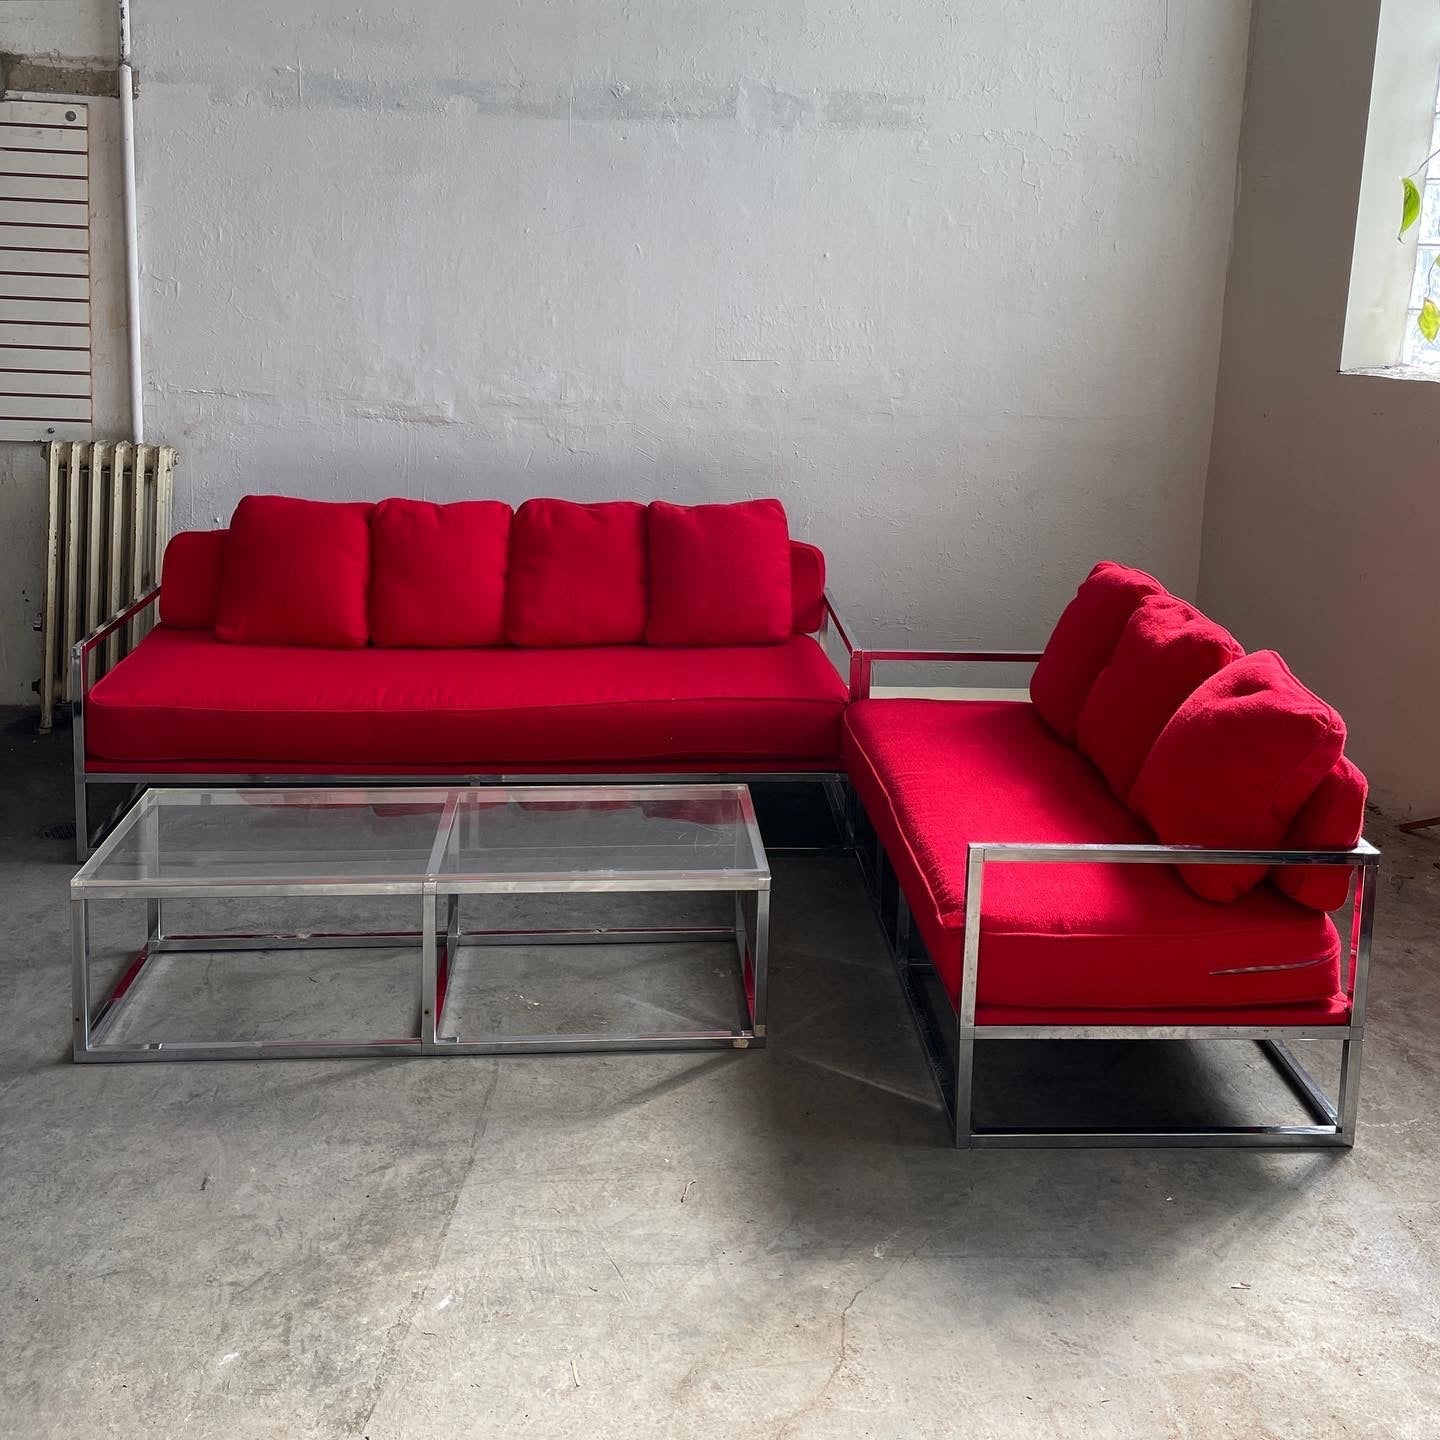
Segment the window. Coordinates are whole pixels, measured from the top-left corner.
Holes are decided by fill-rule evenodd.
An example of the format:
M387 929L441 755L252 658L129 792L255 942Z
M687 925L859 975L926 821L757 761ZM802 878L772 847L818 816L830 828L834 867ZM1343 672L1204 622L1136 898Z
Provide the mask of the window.
M1381 0L1376 21L1375 45L1340 366L1343 371L1440 382L1440 333L1429 343L1416 325L1427 295L1440 308L1440 269L1433 266L1440 249L1440 158L1427 160L1439 143L1437 80L1440 75L1440 4L1435 0ZM1418 189L1421 215L1396 238L1402 219L1402 176ZM1327 138L1333 151L1340 132L1330 132Z
M1423 174L1414 177L1421 190L1422 199L1414 273L1405 320L1401 351L1401 364L1440 368L1440 331L1428 340L1420 325L1421 312L1427 298L1440 308L1440 156L1435 153L1440 147L1440 92L1437 92L1433 128L1429 148L1430 153Z

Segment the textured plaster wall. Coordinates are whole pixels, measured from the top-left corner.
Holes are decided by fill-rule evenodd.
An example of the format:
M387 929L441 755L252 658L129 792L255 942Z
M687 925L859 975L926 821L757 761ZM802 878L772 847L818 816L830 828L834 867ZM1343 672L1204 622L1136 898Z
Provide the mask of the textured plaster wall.
M136 0L150 431L182 449L177 521L214 524L247 489L372 496L782 497L796 531L827 548L836 585L860 625L990 642L1038 642L1086 566L1112 554L1152 567L1182 591L1195 586L1248 29L1248 4L1119 0L1090 3L677 3L673 0L423 0L410 4ZM50 46L81 51L108 45L108 7L19 4ZM5 698L18 698L30 678L13 658L4 671ZM62 7L76 19L76 38L57 34Z
M1346 716L1352 753L1382 800L1399 814L1440 811L1436 716L1440 714L1440 657L1433 640L1440 499L1440 383L1338 374L1379 7L1376 0L1260 0L1240 160L1243 178L1228 288L1199 598L1249 645L1274 647Z

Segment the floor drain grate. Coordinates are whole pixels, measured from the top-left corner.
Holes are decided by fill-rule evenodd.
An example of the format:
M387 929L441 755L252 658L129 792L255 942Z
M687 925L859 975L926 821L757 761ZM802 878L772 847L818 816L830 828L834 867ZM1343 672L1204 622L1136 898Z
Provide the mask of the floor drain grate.
M38 827L34 833L38 838L59 840L74 839L76 832L75 821L61 821Z

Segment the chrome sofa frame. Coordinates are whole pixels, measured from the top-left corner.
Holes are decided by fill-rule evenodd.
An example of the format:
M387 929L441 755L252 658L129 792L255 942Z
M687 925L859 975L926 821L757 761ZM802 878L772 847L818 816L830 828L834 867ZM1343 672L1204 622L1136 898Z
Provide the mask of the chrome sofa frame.
M877 841L869 881L892 946L898 975L958 1147L1148 1146L1350 1147L1354 1144L1380 853L1363 839L1349 851L1219 850L1167 845L1044 845L978 842L969 846L966 915L981 915L987 866L1010 863L1054 863L1351 865L1357 875L1350 927L1347 990L1352 1008L1348 1025L1275 1026L1075 1025L984 1025L976 1022L981 926L966 925L960 1003L951 1013L949 1046L925 993L938 979L914 932L904 898L897 889L894 926L886 928L883 896L888 860ZM1172 1040L1253 1039L1306 1109L1314 1124L1234 1126L1165 1130L983 1128L973 1122L975 1044L985 1040ZM124 773L86 770L84 716L90 655L112 632L143 614L158 598L158 588L142 596L72 647L71 664L77 855L82 863L89 855L88 788L93 784L147 786L161 781L179 785L415 784L417 775ZM854 793L842 772L742 773L647 775L425 775L425 782L440 785L630 783L730 781L752 783L802 781L821 783L865 872L865 847L859 844ZM870 697L875 665L886 663L1036 663L1040 651L863 648L827 591L820 640L837 642L844 654L851 701ZM1324 1038L1342 1044L1338 1098L1333 1102L1290 1049L1292 1041Z
M320 785L357 785L372 786L429 784L438 786L539 784L744 783L755 785L803 782L821 784L837 821L842 819L844 775L834 771L753 772L735 771L648 773L636 772L539 774L518 771L501 774L437 774L425 772L382 774L311 771L178 773L164 770L94 771L87 768L85 745L85 710L90 681L90 656L118 628L136 621L157 602L161 590L154 587L72 646L70 661L74 799L77 863L84 863L93 848L115 824L143 788L154 785L254 787ZM98 835L91 836L88 792L92 785L133 786L130 796L108 816ZM827 591L819 637L822 647L833 638L845 652L853 696L855 679L852 637Z
M913 928L905 897L895 882L893 922L887 922L887 882L895 878L877 837L872 855L859 839L858 813L852 808L849 832L892 952L899 978L957 1146L962 1148L1188 1146L1233 1146L1275 1148L1350 1147L1354 1145L1380 852L1363 839L1350 850L1219 849L1165 844L1094 845L975 842L969 845L960 995L949 1038L929 996L942 986ZM1349 865L1357 872L1350 918L1346 989L1351 1005L1348 1025L1170 1025L1138 1019L1134 1025L981 1024L977 1020L977 987L981 957L981 927L986 871L992 865L1028 863ZM1253 1040L1309 1114L1311 1124L1219 1126L1174 1129L981 1127L975 1123L973 1105L976 1044L986 1040L1208 1040ZM868 698L877 663L1036 663L1040 651L852 649L852 699ZM1323 1039L1341 1042L1338 1096L1333 1101L1290 1048L1293 1041Z

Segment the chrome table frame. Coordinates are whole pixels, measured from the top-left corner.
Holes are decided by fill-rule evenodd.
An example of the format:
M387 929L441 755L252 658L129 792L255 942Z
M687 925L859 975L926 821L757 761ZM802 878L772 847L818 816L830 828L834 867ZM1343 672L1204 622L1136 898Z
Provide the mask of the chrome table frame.
M858 805L852 790L849 835L892 951L899 979L958 1148L1231 1146L1265 1148L1353 1147L1355 1139L1380 852L1363 838L1349 850L1226 849L1160 844L1095 845L976 842L968 845L965 916L959 1004L951 1007L950 1035L929 999L939 979L913 927L907 902L877 836L872 847L861 840ZM1350 1007L1348 1023L1300 1025L1179 1025L1148 1022L1140 1011L1134 1024L1003 1025L978 1023L977 1002L985 876L991 864L1202 864L1323 865L1352 867L1356 876L1350 919L1345 985ZM984 1040L1253 1040L1306 1110L1312 1124L1178 1128L1012 1128L976 1126L973 1112L975 1045ZM875 663L1036 663L1039 651L861 649L852 650L852 698L869 698ZM1337 1099L1332 1100L1289 1047L1307 1038L1339 1041L1341 1049ZM893 921L887 917L889 884L894 883Z
M770 874L748 790L737 785L742 819L759 862L755 871L608 871L470 876L441 874L441 862L453 832L461 793L451 787L412 787L413 791L448 791L425 873L384 879L275 880L262 883L153 880L106 881L95 877L131 825L145 824L155 813L157 791L147 791L125 824L116 827L71 882L73 1058L78 1062L314 1058L747 1048L766 1044ZM445 1021L451 971L461 946L690 943L726 941L735 943L739 1024L732 1028L622 1034L489 1035L469 1039L448 1033ZM418 945L418 1019L412 1036L334 1041L115 1041L108 1038L158 955L170 953L371 948L400 948ZM644 929L464 930L461 925L462 898L477 894L734 893L734 925ZM406 931L173 934L164 929L164 902L181 899L312 898L410 896L420 901L420 928ZM90 947L90 905L110 898L146 902L146 941L97 1005L93 994ZM717 787L693 784L576 789L548 786L510 787L518 798L539 800L694 799ZM745 898L753 894L753 928Z
M71 647L70 662L76 862L84 865L93 846L114 828L144 788L159 786L175 788L216 787L260 788L318 786L407 786L462 787L532 785L609 785L722 783L756 785L803 782L822 786L836 822L840 824L845 776L835 770L762 771L735 770L537 774L520 770L503 773L428 773L419 771L372 774L345 771L199 772L136 768L120 772L88 769L85 742L85 714L93 653L122 626L136 624L158 602L160 591L157 586L136 599ZM827 590L824 598L822 624L817 638L855 695L856 676L852 638ZM97 836L92 836L89 813L89 788L93 785L129 786L133 793L109 815ZM843 653L837 657L832 646L837 643Z

